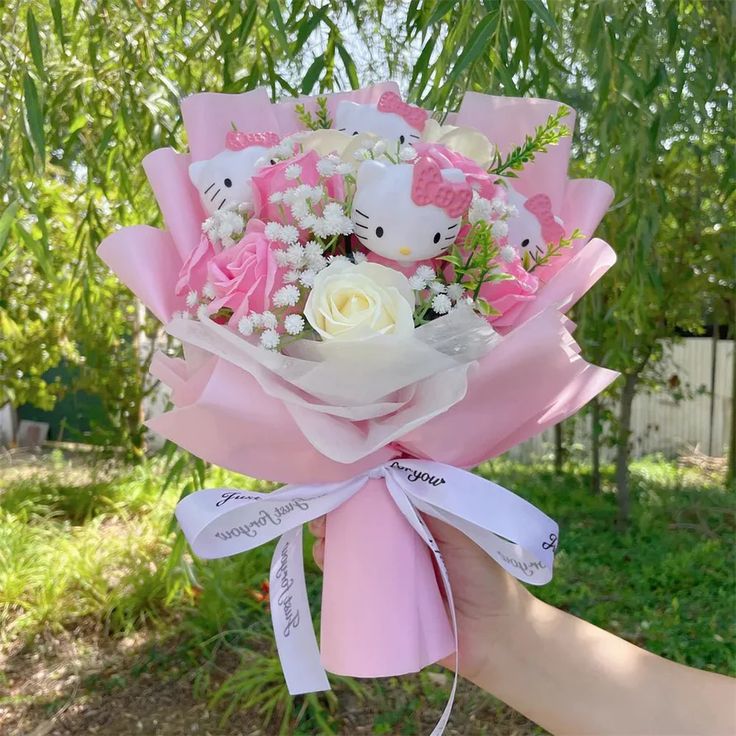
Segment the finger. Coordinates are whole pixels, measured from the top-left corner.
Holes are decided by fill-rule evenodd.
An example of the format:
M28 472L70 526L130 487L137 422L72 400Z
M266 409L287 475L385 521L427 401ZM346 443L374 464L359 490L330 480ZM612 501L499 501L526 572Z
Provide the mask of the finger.
M310 531L315 537L320 538L324 538L326 531L326 518L324 515L312 520L308 523L308 527Z
M312 551L314 559L319 568L323 571L324 561L324 538L317 538L314 544Z

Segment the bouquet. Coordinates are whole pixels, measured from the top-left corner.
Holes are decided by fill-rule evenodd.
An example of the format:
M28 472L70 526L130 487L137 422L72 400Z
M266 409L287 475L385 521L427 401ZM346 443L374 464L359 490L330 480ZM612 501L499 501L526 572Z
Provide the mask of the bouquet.
M203 93L188 97L181 106L190 153L161 148L142 162L165 219L165 231L142 225L116 231L99 247L100 256L181 342L182 357L155 356L151 372L171 389L172 409L148 421L155 431L206 460L239 472L289 485L267 494L231 489L205 489L181 499L176 514L194 552L207 559L242 553L279 536L270 574L274 631L289 691L296 694L329 688L325 671L354 676L390 676L415 671L457 650L452 594L439 551L420 514L438 517L461 530L511 573L532 585L549 581L559 532L551 519L515 494L465 471L570 416L616 378L614 372L591 365L580 356L566 312L616 260L608 244L590 237L613 198L611 188L599 181L567 179L574 113L552 101L466 94L459 110L443 119L402 100L395 84L386 83L351 92L271 103L263 89L237 95ZM324 513L327 519L320 648L311 624L302 565L301 525ZM440 734L449 714L452 697L435 731Z

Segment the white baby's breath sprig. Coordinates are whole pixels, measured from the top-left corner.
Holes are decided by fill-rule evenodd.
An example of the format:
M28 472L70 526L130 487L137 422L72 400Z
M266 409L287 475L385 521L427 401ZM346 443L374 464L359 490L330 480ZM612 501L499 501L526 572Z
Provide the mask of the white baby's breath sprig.
M296 336L301 333L305 327L305 320L300 314L288 314L284 320L284 328L288 335Z
M497 220L492 223L491 229L491 233L494 238L498 239L506 237L508 234L508 224L503 220Z
M511 245L507 245L500 249L500 253L501 257L505 262L510 263L515 260L517 253L515 248Z
M312 269L307 269L301 273L299 280L302 285L307 288L311 288L314 284L316 274Z
M404 145L399 148L398 156L401 161L406 162L414 160L418 155L416 151L413 146L408 145Z
M206 282L202 289L202 293L205 298L212 299L216 298L216 292L214 287L212 283Z
M447 286L447 295L452 301L456 302L462 299L466 291L464 286L460 283L454 283Z
M473 199L468 212L468 219L471 224L474 224L481 221L490 221L492 218L492 206L491 201L478 195L479 194L473 190Z
M265 330L275 330L278 324L278 320L276 316L273 312L269 311L265 311L259 316L261 317L260 324Z
M302 173L302 167L298 164L294 163L287 166L284 172L284 175L287 180L294 180L299 179Z
M431 301L433 311L441 315L446 314L451 310L452 306L450 298L445 294L436 294Z
M277 350L280 340L280 334L274 329L267 329L260 335L260 342L263 347L269 350Z
M411 288L416 291L421 291L425 289L427 285L426 280L420 277L415 273L408 278L408 282Z
M253 321L251 316L242 316L238 322L237 327L239 332L244 336L248 336L252 335L254 330L254 326Z
M429 290L435 294L441 294L446 292L446 286L441 282L436 280L429 283Z
M317 172L323 177L329 177L334 175L337 171L338 159L330 155L321 159L316 163Z
M425 265L420 265L415 272L418 277L423 279L427 283L435 279L436 275L435 270L431 266Z
M278 308L293 307L299 302L301 295L299 288L293 284L289 284L282 287L275 292L273 296L273 305Z
M190 290L186 297L186 303L189 308L192 308L198 304L199 300L199 296L196 290Z

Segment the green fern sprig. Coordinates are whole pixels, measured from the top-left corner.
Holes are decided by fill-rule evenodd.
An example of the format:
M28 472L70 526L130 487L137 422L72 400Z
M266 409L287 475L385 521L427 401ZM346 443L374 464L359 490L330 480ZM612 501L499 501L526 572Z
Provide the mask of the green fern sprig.
M546 152L549 146L558 144L561 139L570 134L568 127L561 122L570 112L569 108L561 106L555 114L549 116L545 124L537 127L533 136L527 135L522 145L515 147L504 159L497 151L492 165L489 169L489 173L498 176L502 175L511 178L517 177L514 172L522 170L525 165L535 160L537 154Z

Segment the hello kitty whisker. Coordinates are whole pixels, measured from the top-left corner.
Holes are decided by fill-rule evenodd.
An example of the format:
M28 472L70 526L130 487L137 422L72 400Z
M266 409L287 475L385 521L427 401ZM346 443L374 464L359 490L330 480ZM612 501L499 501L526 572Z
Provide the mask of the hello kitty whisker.
M409 137L413 138L420 139L420 136L415 134L409 134Z
M355 208L354 211L355 213L360 215L368 219L370 219L370 216Z
M226 202L227 201L227 197L225 197L219 205L217 209L221 209Z
M458 227L458 223L455 223L455 224L448 226L448 228L446 229L450 230L455 228Z
M446 240L454 240L456 236L455 235L451 235L444 238Z
M368 229L368 226L360 223L355 222L354 225L361 228Z
M216 182L212 182L209 187L205 190L204 189L204 194L208 193L210 189L214 186Z
M215 199L218 195L221 190L219 187L218 189L210 200L211 202L215 200Z

